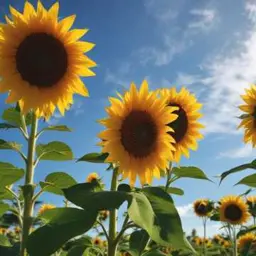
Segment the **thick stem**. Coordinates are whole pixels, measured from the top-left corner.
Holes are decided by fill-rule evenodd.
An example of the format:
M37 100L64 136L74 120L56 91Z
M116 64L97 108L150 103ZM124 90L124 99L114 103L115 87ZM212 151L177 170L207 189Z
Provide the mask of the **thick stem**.
M117 216L117 210L115 209L110 211L109 220L109 231L108 238L109 236L108 247L108 256L115 256L116 254L116 252L117 244L115 240L116 238L116 234ZM117 189L118 181L117 183L118 175L118 170L116 167L113 171L111 185L111 191L116 191Z
M22 237L20 254L21 256L25 256L26 254L26 244L30 231L32 223L33 211L33 207L34 203L33 202L34 186L33 182L34 174L34 157L35 153L36 139L37 127L38 121L34 113L32 121L30 134L28 142L28 147L27 162L25 179L25 183L23 189L24 200L23 221Z
M234 225L233 228L233 256L237 256L238 255L237 250L237 244L236 233L236 229Z
M206 254L206 242L205 244L206 238L206 229L207 217L204 217L203 220L203 225L204 233L203 248L203 255L205 256Z

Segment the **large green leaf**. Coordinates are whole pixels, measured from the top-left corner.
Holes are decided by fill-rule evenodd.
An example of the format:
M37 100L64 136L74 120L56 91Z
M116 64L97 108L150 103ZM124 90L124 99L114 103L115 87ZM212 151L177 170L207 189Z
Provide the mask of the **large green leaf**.
M129 246L129 253L133 256L140 256L144 250L149 240L149 236L147 232L144 230L136 230L130 235Z
M254 160L250 163L248 163L241 165L240 165L231 169L227 171L222 173L221 176L220 184L227 176L229 176L231 174L238 172L243 171L247 169L254 169L255 171L256 167L256 160Z
M17 126L9 124L10 123L0 123L0 129L5 129L8 130L6 129L19 128Z
M22 145L15 142L8 142L4 140L0 139L0 151L1 149L6 150L21 150Z
M202 170L197 167L191 166L187 166L189 167L175 167L172 169L172 173L174 174L179 178L189 178L200 179L207 180L211 181Z
M36 152L38 157L40 157L40 160L46 160L59 161L63 161L72 160L73 158L73 154L71 148L66 144L62 142L56 141L54 141L47 144L38 144L36 148Z
M133 199L129 205L128 212L130 218L138 225L142 228L146 230L152 239L153 240L161 245L166 246L173 246L174 248L187 249L193 250L189 243L187 241L184 235L180 218L171 198L168 193L164 192L161 188L155 188L149 187L143 189L143 193L133 193Z
M21 119L20 112L15 109L17 108L12 108L14 107L10 108L9 108L4 111L2 115L2 119L8 122L8 123L17 125L19 127L23 126L22 125Z
M2 217L2 216L6 211L10 210L10 206L8 204L1 202L0 203L0 217Z
M63 190L66 198L70 201L76 205L81 207L85 209L106 210L110 210L115 208L119 208L122 203L126 200L129 200L132 196L128 193L120 191L100 191L101 189L97 184L89 183L81 183L68 188Z
M14 247L4 246L0 246L0 255L7 256L15 256L19 255L20 245L21 244L17 243L12 246Z
M56 131L67 132L71 132L72 130L68 127L65 125L58 125L54 126L49 126L43 129L45 131Z
M45 178L45 182L40 182L40 185L43 190L48 192L60 195L64 195L62 189L70 187L76 184L78 184L77 183L73 177L64 172L55 172L50 174Z
M10 185L21 179L24 175L24 170L16 167L9 163L4 162L0 162L0 189L1 187L3 188L8 185Z
M245 185L252 187L256 187L256 174L252 174L252 175L247 176L240 180L236 185L240 184Z
M89 230L95 222L97 217L97 212L93 211L86 211L74 208L55 208L48 211L41 215L41 217L47 224L39 228L30 235L28 240L27 247L28 252L30 256L48 256L55 252L66 242L72 238L82 234Z
M94 163L106 163L105 161L107 158L108 157L108 153L90 153L88 154L87 154L77 160L78 161L84 161Z
M161 252L162 251L155 249L153 249L149 251L142 254L144 255L141 256L165 256L167 255Z
M14 195L9 191L4 188L6 187L0 187L0 200L6 199L4 200L10 200L14 199Z
M166 192L170 194L183 195L184 195L184 191L182 189L175 187L168 187ZM158 186L162 189L165 190L165 187L163 186Z

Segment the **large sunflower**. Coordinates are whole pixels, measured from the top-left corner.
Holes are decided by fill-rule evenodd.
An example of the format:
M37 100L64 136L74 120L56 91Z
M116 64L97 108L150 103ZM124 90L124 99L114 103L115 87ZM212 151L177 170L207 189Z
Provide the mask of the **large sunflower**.
M241 251L247 247L248 247L248 246L252 248L252 247L256 249L256 235L253 233L246 233L246 234L239 237L238 242L238 247L240 251L241 249Z
M182 88L180 92L176 92L176 88L164 89L158 90L163 98L167 99L168 106L174 106L179 108L174 113L178 115L178 118L173 122L168 125L175 131L169 133L172 135L176 142L174 146L176 150L174 153L174 157L173 161L179 162L182 154L189 158L189 149L196 150L198 146L197 139L202 139L203 137L199 130L199 129L205 127L197 121L203 115L198 112L202 106L202 104L198 103L196 97L192 94L186 89Z
M220 201L220 205L219 209L220 213L220 219L222 222L226 222L234 225L238 225L246 223L250 216L249 212L248 211L248 207L246 203L238 196L225 196L227 197L223 197Z
M251 142L254 148L256 144L256 86L252 85L250 89L246 89L246 93L245 95L241 95L241 97L244 101L247 104L238 106L245 114L239 126L237 127L239 128L243 127L245 129L244 136L244 142L246 143Z
M164 171L168 166L168 162L173 156L172 152L176 149L173 147L174 139L167 133L174 130L166 125L173 122L178 116L172 113L178 108L172 107L166 107L165 102L157 98L156 92L149 92L147 81L143 81L140 90L137 90L136 85L132 83L129 91L126 92L123 97L119 94L120 99L110 98L111 106L106 108L109 117L99 122L108 128L98 135L102 140L103 152L109 153L107 161L117 163L124 178L129 178L132 186L135 182L137 174L142 184L150 184L153 176L160 177L159 167Z
M200 200L196 200L193 204L194 211L197 216L202 217L208 217L211 213L213 209L213 207L212 202L211 202L207 199L198 199Z
M7 103L19 102L22 112L25 113L33 109L38 117L42 116L48 118L52 115L57 105L57 107L63 115L65 111L73 102L73 94L76 93L84 96L88 96L88 92L79 76L91 76L95 74L89 69L97 65L84 54L93 48L94 44L87 42L78 41L89 30L85 29L77 29L69 30L73 24L75 19L75 15L69 16L58 22L59 3L55 3L47 12L39 0L36 11L32 4L26 0L23 13L19 12L10 6L11 18L6 16L6 24L0 24L0 92L9 92Z

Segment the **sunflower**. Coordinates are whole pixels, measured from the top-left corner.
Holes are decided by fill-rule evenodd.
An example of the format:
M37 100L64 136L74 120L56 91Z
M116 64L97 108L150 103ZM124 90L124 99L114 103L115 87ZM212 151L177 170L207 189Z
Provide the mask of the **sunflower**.
M103 242L99 237L95 237L92 242L94 242L92 243L96 246L100 246L99 247L103 244Z
M94 44L88 42L78 41L89 30L85 29L77 29L69 30L72 26L75 19L75 15L69 16L58 22L59 3L55 3L49 10L46 10L39 0L36 11L31 3L26 0L23 13L18 12L15 8L10 7L11 18L6 16L6 24L0 24L0 74L1 78L0 87L0 92L10 92L6 103L14 103L18 101L22 112L26 113L31 109L33 109L37 117L43 116L47 119L52 115L57 105L62 115L63 115L73 102L73 94L77 93L84 96L88 96L88 92L80 77L91 76L95 74L89 69L97 65L84 54L93 48Z
M109 211L105 210L104 210L100 212L99 217L100 220L104 221L108 218L109 214Z
M214 235L213 239L212 240L213 242L217 244L222 244L220 243L224 240L223 239L220 235Z
M231 246L231 242L226 240L223 240L223 247L226 248L230 248Z
M186 89L182 88L180 92L176 92L176 88L166 89L167 88L159 90L162 100L166 97L168 106L179 107L174 113L178 115L178 118L173 122L168 125L174 130L170 134L172 135L176 142L174 146L175 148L174 157L173 161L179 162L182 154L189 158L189 149L196 150L198 146L197 139L202 139L203 135L198 130L205 127L197 121L203 115L197 111L201 110L202 104L198 103L196 97L192 94Z
M196 200L193 205L194 211L197 216L201 217L205 217L209 216L213 209L212 203L207 199L198 199L200 200Z
M242 250L248 246L251 246L249 247L256 245L256 235L252 233L247 233L244 235L240 236L237 243L238 245L239 250Z
M250 216L250 215L248 211L248 207L246 203L238 196L225 196L227 197L223 197L220 201L220 209L219 207L220 215L220 219L222 222L226 222L235 225L243 224L246 223Z
M245 105L241 105L239 106L240 110L241 110L246 113L242 119L241 124L237 127L239 128L243 127L245 129L244 138L244 142L246 143L251 142L254 148L256 144L256 86L252 85L250 89L246 89L246 93L245 95L241 95L241 97L244 101L246 103Z
M139 176L141 184L150 184L154 176L160 178L160 169L164 170L168 167L168 163L173 157L174 145L173 147L174 139L167 133L174 130L166 125L173 122L178 117L173 113L178 107L166 107L166 103L157 97L156 92L149 92L147 81L143 80L140 90L137 90L136 85L132 83L129 90L122 96L119 94L120 99L110 98L111 106L105 109L110 117L99 122L108 128L99 134L100 139L105 140L100 143L103 147L102 151L109 154L106 160L108 162L113 162L119 164L119 169L124 178L129 178L131 186L135 184L137 174Z
M17 226L17 227L14 228L14 232L17 234L19 234L21 232L21 228Z
M7 233L7 229L5 228L0 228L0 234L5 235Z
M90 183L93 182L97 181L99 178L98 174L94 172L95 173L90 173L87 178L86 181Z
M45 211L56 208L56 206L51 204L42 204L38 211L38 214L43 214Z
M246 198L246 202L249 208L249 211L251 215L255 218L256 218L256 196L249 196Z

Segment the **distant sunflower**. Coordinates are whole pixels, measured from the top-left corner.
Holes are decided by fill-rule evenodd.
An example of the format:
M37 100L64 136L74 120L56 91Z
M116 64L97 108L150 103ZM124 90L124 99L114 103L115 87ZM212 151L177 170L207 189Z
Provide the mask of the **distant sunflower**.
M96 246L100 246L99 247L103 245L103 241L98 237L95 237L92 242L94 242L92 243Z
M240 109L244 112L245 112L245 115L240 124L238 127L239 128L243 127L245 129L244 138L244 142L246 143L251 142L254 148L256 144L256 86L252 85L250 89L246 89L246 93L245 95L241 95L241 97L244 101L247 104L239 106Z
M217 244L222 244L220 243L224 240L223 239L220 235L214 235L213 239L212 240L213 242Z
M47 12L39 0L36 11L32 4L26 0L23 13L18 12L15 8L10 7L11 19L6 16L6 20L7 24L0 24L0 92L10 92L6 103L14 103L18 101L22 112L26 113L32 108L37 116L41 117L49 118L53 113L57 105L62 115L68 109L73 102L73 94L77 93L84 96L88 96L88 92L79 76L91 76L95 74L89 69L97 65L84 54L93 48L94 44L78 40L89 30L85 29L77 29L69 30L73 24L75 19L75 15L69 16L58 22L59 3L55 3Z
M0 228L0 234L5 235L7 233L7 229L5 228Z
M174 107L166 107L166 101L157 98L156 92L149 92L147 81L143 81L140 90L137 90L136 85L132 83L129 91L122 96L119 94L120 99L110 98L111 106L106 108L109 117L99 122L108 128L99 134L99 138L103 140L101 144L103 147L103 152L110 153L106 161L117 163L124 178L129 178L131 185L134 185L137 174L142 184L150 184L154 176L160 178L160 169L164 170L168 167L168 163L173 157L174 145L173 147L174 139L167 133L174 130L166 125L173 122L178 116L172 113L178 108Z
M246 233L246 234L239 237L238 242L238 247L240 251L241 249L241 251L248 246L252 247L256 246L256 235L253 233Z
M234 225L238 225L243 224L247 222L250 216L249 212L248 211L248 207L244 201L238 196L225 196L227 197L223 197L220 201L220 209L219 207L220 215L220 219L222 222L226 222Z
M179 109L173 112L178 115L178 118L173 122L168 125L173 129L173 132L170 132L176 142L174 146L176 150L175 149L174 156L174 162L179 162L182 154L189 158L189 149L196 150L198 146L197 139L202 139L203 135L198 130L205 127L197 121L203 115L197 111L201 110L202 104L198 103L196 97L192 94L186 89L182 88L180 92L176 92L176 88L166 89L167 88L159 90L161 97L166 98L168 106L177 107Z
M97 181L99 178L98 174L94 172L95 173L90 173L87 178L86 181L90 183L90 182Z
M45 211L56 208L56 206L51 204L42 204L38 211L38 214L43 214Z
M230 241L224 240L223 241L222 247L223 246L225 248L230 248L232 244L231 243Z
M213 209L212 204L208 199L198 199L200 200L196 200L193 205L194 211L197 216L201 217L205 217L209 216Z

